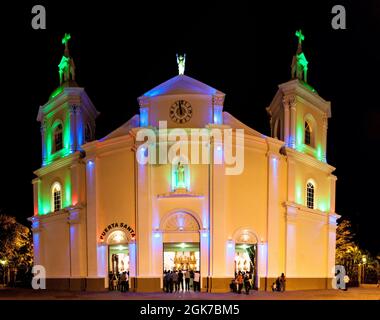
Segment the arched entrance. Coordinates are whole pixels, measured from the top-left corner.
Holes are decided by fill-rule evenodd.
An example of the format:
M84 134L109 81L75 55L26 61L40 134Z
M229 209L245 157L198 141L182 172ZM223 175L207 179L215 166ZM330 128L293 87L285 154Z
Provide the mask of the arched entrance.
M234 269L235 275L240 272L244 273L248 273L252 279L253 288L258 289L258 239L255 233L252 229L248 228L239 228L234 234L235 251L234 262Z
M201 236L200 238L201 223L195 214L184 210L177 210L164 216L161 222L160 227L162 231L163 239L163 275L164 279L168 272L180 274L181 281L178 286L177 290L200 290L201 284ZM166 281L162 281L165 288ZM176 288L171 288L175 291Z
M130 257L130 250L129 246L130 240L129 236L122 230L113 230L108 236L106 240L108 247L108 267L109 289L115 290L119 289L119 280L121 276L124 272L128 275L128 279L130 275L131 264ZM129 281L128 284L129 287Z

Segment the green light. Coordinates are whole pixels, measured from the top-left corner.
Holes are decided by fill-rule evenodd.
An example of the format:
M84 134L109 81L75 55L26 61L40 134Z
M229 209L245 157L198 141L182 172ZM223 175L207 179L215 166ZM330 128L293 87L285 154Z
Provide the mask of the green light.
M62 40L62 45L63 43L66 47L68 43L68 42L71 38L71 35L66 33L65 34Z
M59 95L59 94L63 92L63 87L59 87L50 95L50 99L52 99Z
M316 155L318 160L321 161L322 161L322 149L321 145L318 145L317 150L317 155Z
M301 189L302 190L300 186L297 186L296 189L296 201L298 204L302 204L303 203L302 200L302 193Z
M70 206L72 205L71 190L71 178L69 173L67 173L65 179L65 184L64 188L65 192L64 197L64 202L63 206L66 207Z
M69 112L67 112L65 124L64 122L64 134L63 132L64 140L64 147L66 150L65 155L70 149L70 117Z
M302 31L301 29L297 31L296 32L295 34L297 38L298 36L298 42L301 46L302 44L302 42L305 38L303 34L302 35Z

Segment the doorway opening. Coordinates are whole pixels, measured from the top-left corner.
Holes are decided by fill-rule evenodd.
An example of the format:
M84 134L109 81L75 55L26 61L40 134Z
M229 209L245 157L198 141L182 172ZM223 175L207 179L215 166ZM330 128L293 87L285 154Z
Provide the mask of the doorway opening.
M200 246L199 242L176 242L172 243L163 243L163 287L164 291L168 292L191 291L189 290L200 291L201 286L200 267Z
M120 244L121 245L109 245L109 273L116 274L117 276L121 273L125 272L129 272L129 252L128 245L124 245Z
M187 271L200 271L200 249L199 242L194 243L192 242L183 242L181 243L164 243L164 249L163 247L164 257L164 261L163 265L164 267L164 271L180 271L178 270Z
M244 274L248 273L249 276L252 280L253 288L257 289L257 244L253 244L237 243L235 247L235 262L234 260L235 268L235 276L240 272Z

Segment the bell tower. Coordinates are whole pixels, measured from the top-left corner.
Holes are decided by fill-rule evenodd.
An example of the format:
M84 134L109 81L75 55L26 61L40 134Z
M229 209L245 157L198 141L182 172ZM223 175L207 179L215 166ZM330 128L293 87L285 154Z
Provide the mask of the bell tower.
M300 29L296 34L298 38L298 45L296 53L293 57L291 68L291 80L280 85L278 90L270 105L266 109L270 117L271 136L283 141L286 147L294 149L314 157L319 161L326 162L327 125L328 120L331 116L331 107L329 102L320 97L314 88L308 84L307 80L308 62L302 49L302 42L305 38Z
M68 43L71 38L70 34L65 34L61 43L65 45L64 54L58 66L59 72L60 84L58 88L51 94L47 103L39 108L37 120L41 123L42 153L42 166L48 165L56 160L81 150L81 145L95 139L95 120L99 113L94 106L84 89L78 86L75 80L75 66L73 58L70 55Z

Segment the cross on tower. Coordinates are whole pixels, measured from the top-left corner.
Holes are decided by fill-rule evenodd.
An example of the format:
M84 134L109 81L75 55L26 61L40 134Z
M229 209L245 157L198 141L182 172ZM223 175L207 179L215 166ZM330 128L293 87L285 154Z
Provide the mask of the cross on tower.
M66 33L65 34L62 40L62 44L66 45L65 46L66 49L68 46L68 42L71 38L71 35Z
M297 31L296 32L295 34L297 38L298 36L298 44L301 45L302 45L302 41L304 40L304 34L303 36L302 31L301 29Z

